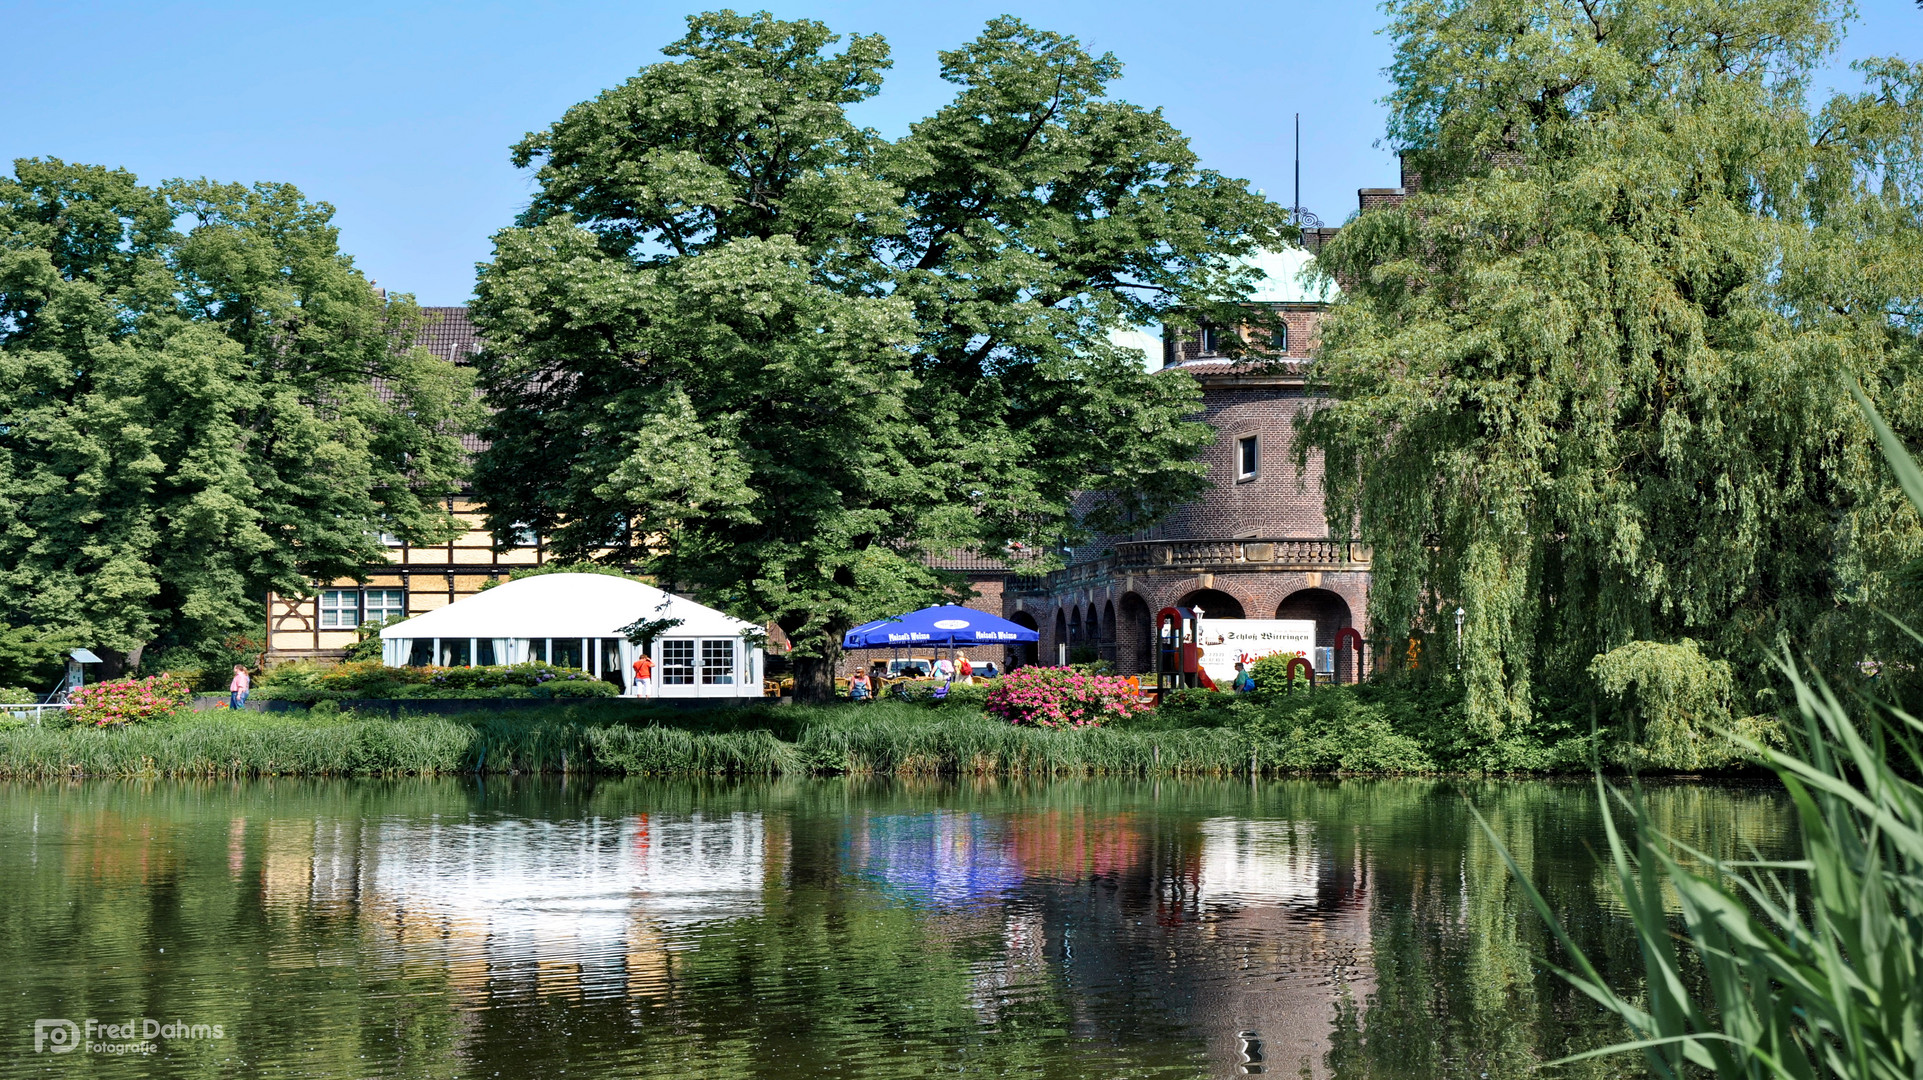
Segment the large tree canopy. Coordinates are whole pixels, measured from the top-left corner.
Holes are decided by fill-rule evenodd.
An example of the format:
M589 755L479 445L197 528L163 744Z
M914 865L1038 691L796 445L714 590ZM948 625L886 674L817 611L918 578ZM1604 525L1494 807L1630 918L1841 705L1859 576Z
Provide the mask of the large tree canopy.
M1867 65L1872 90L1809 112L1806 76L1839 32L1834 11L1821 0L1400 0L1389 5L1396 45L1390 138L1421 178L1419 194L1349 223L1320 258L1347 286L1325 329L1317 373L1331 399L1309 422L1307 444L1325 453L1332 514L1375 542L1374 625L1385 640L1429 633L1423 660L1448 673L1459 662L1476 731L1493 738L1526 726L1545 682L1576 692L1597 656L1636 641L1703 646L1754 674L1761 649L1783 640L1838 667L1907 649L1871 608L1895 600L1892 571L1919 552L1917 520L1893 493L1848 386L1859 383L1901 431L1923 432L1917 321L1923 310L1923 247L1919 247L1919 73L1896 61ZM1467 615L1457 651L1453 612Z
M0 187L0 621L59 632L110 654L114 667L155 641L196 647L257 626L266 590L299 595L316 579L352 574L382 557L381 531L424 542L449 536L453 523L442 505L461 459L457 432L472 407L466 374L412 346L421 315L408 301L385 302L338 250L331 206L308 202L292 186L176 181L151 189L123 170L23 159Z
M565 556L612 549L746 618L775 620L809 658L828 658L843 627L938 598L953 585L928 568L928 555L1054 541L1079 529L1154 516L1199 490L1197 392L1189 379L1148 374L1140 357L1110 345L1108 331L1180 311L1189 320L1225 310L1252 284L1233 257L1285 239L1281 212L1241 184L1200 168L1185 141L1158 113L1105 98L1119 63L1006 17L940 60L957 98L895 142L853 125L845 109L877 93L889 56L879 36L839 39L819 23L723 13L696 16L668 56L517 145L516 163L538 166L539 193L482 270L474 311L489 344L479 366L493 416L475 478L497 536L533 527ZM1077 521L1069 510L1076 492L1100 493L1101 520Z

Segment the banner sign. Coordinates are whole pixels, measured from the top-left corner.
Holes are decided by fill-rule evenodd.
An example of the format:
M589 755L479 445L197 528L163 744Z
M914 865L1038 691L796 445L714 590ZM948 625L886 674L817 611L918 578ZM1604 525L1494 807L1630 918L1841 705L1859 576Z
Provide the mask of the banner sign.
M1235 677L1234 666L1237 662L1252 666L1254 661L1270 655L1303 655L1313 659L1316 631L1314 620L1254 620L1214 619L1205 616L1201 623L1201 665L1220 689L1229 690Z

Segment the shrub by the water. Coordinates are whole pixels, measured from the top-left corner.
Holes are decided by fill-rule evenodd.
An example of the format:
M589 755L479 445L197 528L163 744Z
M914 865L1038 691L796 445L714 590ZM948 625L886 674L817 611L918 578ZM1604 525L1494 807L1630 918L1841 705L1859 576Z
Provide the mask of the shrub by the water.
M185 710L193 694L193 687L184 677L172 673L164 673L147 678L113 680L80 687L69 695L70 709L65 713L67 721L77 726L106 727L146 722L172 717Z
M1272 755L1264 763L1280 771L1394 774L1434 771L1438 766L1418 740L1397 730L1383 706L1362 700L1357 694L1332 688L1310 694L1297 694L1253 711L1243 729Z
M1124 720L1147 709L1135 687L1120 677L1088 674L1068 668L1030 666L1019 669L1001 678L986 696L985 711L1016 725L1051 728L1096 726L1109 721Z
M534 662L511 665L464 667L389 667L377 662L352 662L330 665L299 663L282 664L272 669L262 679L259 697L305 703L362 699L592 698L617 696L620 689L581 670Z
M0 687L0 705L16 705L33 704L38 700L37 696L31 691L24 688Z
M1248 669L1255 682L1254 695L1264 700L1273 700L1283 695L1309 691L1310 679L1302 673L1299 664L1292 679L1290 675L1290 665L1296 654L1272 654L1257 659Z

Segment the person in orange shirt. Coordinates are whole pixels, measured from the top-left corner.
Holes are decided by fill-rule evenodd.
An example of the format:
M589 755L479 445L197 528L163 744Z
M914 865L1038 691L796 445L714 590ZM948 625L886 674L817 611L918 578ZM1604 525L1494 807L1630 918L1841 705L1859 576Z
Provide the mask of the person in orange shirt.
M654 663L649 655L643 653L633 662L632 667L634 678L634 696L639 697L651 696Z

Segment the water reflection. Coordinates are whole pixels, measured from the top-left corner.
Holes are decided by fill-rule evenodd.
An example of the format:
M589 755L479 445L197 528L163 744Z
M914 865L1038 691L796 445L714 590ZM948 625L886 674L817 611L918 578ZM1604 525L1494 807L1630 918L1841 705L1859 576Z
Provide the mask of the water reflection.
M180 1015L235 1032L225 1044L172 1046L141 1062L67 1058L62 1071L166 1076L241 1069L293 1076L556 1075L563 1069L650 1076L902 1076L949 1068L1057 1076L1510 1076L1616 1033L1540 969L1547 944L1467 807L1473 801L1611 971L1633 980L1638 964L1585 844L1596 837L1594 794L1579 786L1418 783L931 785L821 781L738 786L655 783L477 785L452 782L0 786L0 960L19 975L19 994L0 998L0 1038L30 1048L32 1020L43 1016ZM1655 792L1656 805L1677 832L1707 844L1781 844L1788 818L1769 791L1694 788ZM0 1072L26 1060L0 1053Z

